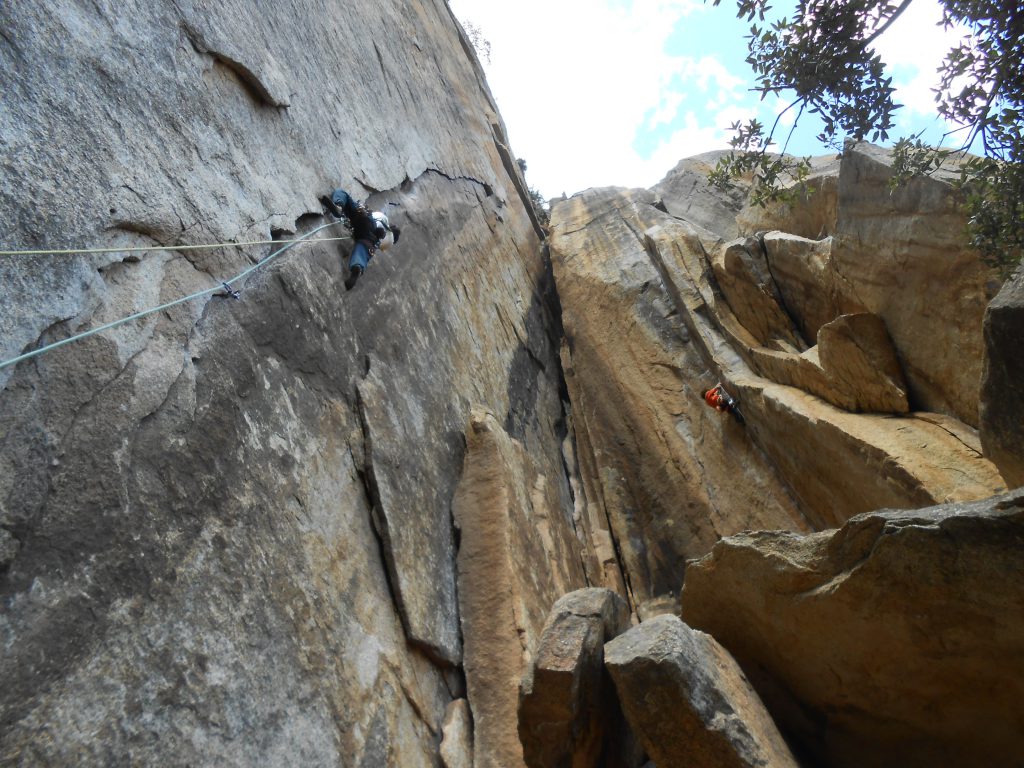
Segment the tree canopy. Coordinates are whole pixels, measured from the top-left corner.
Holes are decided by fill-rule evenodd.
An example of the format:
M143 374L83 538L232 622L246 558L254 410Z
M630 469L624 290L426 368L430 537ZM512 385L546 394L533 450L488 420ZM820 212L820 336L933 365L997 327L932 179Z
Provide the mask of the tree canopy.
M936 148L924 144L920 135L900 138L894 143L894 183L953 164L960 171L958 186L969 217L969 236L986 260L1007 272L1024 257L1024 136L1021 129L1024 104L1024 9L1017 0L941 0L944 27L964 31L961 40L937 66L941 78L935 93L937 113L955 127ZM774 94L790 100L783 112L797 109L796 122L806 113L819 115L824 128L817 138L825 146L840 150L845 140L887 141L894 126L893 114L901 105L894 102L892 80L873 45L914 0L893 3L882 0L815 0L797 3L791 19L778 16L766 0L737 0L737 15L751 23L747 59L756 76L755 90L764 98ZM758 181L753 200L761 203L794 195L793 187L782 184L784 179L804 180L809 170L809 159L785 156L785 141L779 155L770 152L777 144L778 119L769 130L757 120L733 124L732 152L721 160L710 178L721 186L749 173ZM966 154L980 147L981 156Z

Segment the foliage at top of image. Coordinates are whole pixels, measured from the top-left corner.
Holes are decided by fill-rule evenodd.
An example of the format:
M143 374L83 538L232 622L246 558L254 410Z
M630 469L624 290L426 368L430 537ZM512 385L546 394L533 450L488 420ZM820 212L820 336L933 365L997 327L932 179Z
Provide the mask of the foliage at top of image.
M805 113L818 115L825 126L817 138L823 145L841 151L845 140L887 141L894 124L893 115L901 105L894 102L892 79L872 45L914 1L893 3L876 0L816 0L798 3L791 18L769 18L772 9L767 0L737 0L737 16L751 23L747 59L756 74L755 89L763 99L770 95L793 96L770 130L756 120L733 124L732 152L720 161L709 179L722 187L743 176L756 180L753 202L762 205L770 201L792 202L809 171L809 159L785 156L787 138L778 155L771 152L782 115L796 109L794 127ZM934 90L938 114L959 128L942 138L955 146L931 147L922 143L920 135L901 138L894 144L894 186L912 177L950 167L960 171L957 186L969 218L969 237L987 262L1008 274L1024 256L1024 220L1021 201L1024 196L1024 138L1021 119L1024 106L1024 9L1017 0L941 0L945 28L963 27L964 36L939 65L940 85ZM981 145L982 157L967 155L969 147Z
M470 42L477 53L478 57L490 64L491 60L491 43L484 35L480 27L471 22L463 22L463 27Z
M533 187L528 185L527 187L530 200L535 213L545 230L550 224L550 217L549 204L540 191ZM518 158L517 163L525 180L527 168L527 164L526 160L522 158Z

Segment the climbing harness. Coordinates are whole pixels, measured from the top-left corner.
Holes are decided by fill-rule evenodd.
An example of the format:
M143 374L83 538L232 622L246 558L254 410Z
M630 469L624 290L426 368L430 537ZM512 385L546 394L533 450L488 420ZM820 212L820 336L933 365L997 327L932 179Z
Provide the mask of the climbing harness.
M728 412L741 424L745 424L745 420L739 409L737 400L731 396L719 382L713 387L704 392L703 397L707 405L721 412Z
M109 330L129 322L173 307L207 295L213 295L236 300L240 300L240 290L231 288L232 284L240 281L296 245L305 242L327 242L335 240L347 239L347 237L324 238L313 241L308 238L322 230L340 223L337 219L321 225L294 240L286 241L285 245L232 278L221 282L219 286L202 290L184 297L128 316L83 332L9 359L0 363L0 369L10 366L81 339ZM0 255L34 255L47 254L117 252L153 250L178 250L225 247L237 247L245 245L276 243L283 242L271 240L246 243L224 243L211 245L142 247L138 248L113 248L55 251L0 251Z

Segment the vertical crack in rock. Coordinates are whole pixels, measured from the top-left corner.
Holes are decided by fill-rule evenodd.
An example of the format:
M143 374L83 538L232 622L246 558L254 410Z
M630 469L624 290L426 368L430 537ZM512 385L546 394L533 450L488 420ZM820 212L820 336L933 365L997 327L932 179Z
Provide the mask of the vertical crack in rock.
M381 502L373 464L372 437L362 396L357 390L356 397L363 444L363 453L362 468L357 470L357 475L361 483L370 508L372 529L376 536L384 569L384 573L388 590L394 610L398 615L407 638L411 641L412 637L405 612L402 608L399 592L396 584L397 580L396 568L386 523L381 517ZM360 463L354 461L355 466L359 467Z
M407 639L439 665L456 666L462 659L454 565L454 536L445 468L431 464L427 440L446 440L433 425L421 425L430 434L427 438L408 433L415 428L422 404L408 398L410 393L396 391L394 381L381 380L372 368L357 386L357 400L364 441L364 469L375 531L381 544L392 600L400 617ZM461 452L448 445L443 451L461 465Z
M373 46L382 75L383 82L385 83L389 95L393 96L393 93L391 85L391 78L388 73L384 63L383 57L376 42L374 41Z
M699 353L705 364L718 378L722 378L722 373L704 339L683 297L669 274L657 244L653 239L645 235L638 236L668 295L678 310L680 316L694 343L694 347ZM693 309L693 314L705 313L706 318L710 323L711 317L706 305ZM705 263L707 263L707 255L701 247ZM636 234L635 227L629 227Z
M752 239L756 240L761 256L772 281L773 293L773 298L788 319L793 329L797 329L798 337L802 335L799 330L801 326L797 321L796 315L791 311L781 290L773 269L772 261L768 257L768 252L765 241L765 231L758 231ZM744 249L752 259L756 257L744 243ZM709 280L714 280L713 270L709 276Z
M496 123L492 123L492 131L494 135L494 144L504 167L518 194L539 239L543 241L546 236L545 230L535 210L524 178L517 162L508 146L501 140L502 136L500 128Z
M410 707L418 720L427 728L433 738L438 738L441 734L439 723L431 719L428 712L424 708L424 704L418 700L400 668L387 659L384 664L390 671L398 685L406 702ZM429 662L434 663L434 658L427 656Z
M21 4L5 7L3 36L22 47L0 51L0 60L25 59L2 73L16 187L32 194L2 200L13 237L25 244L141 244L140 234L166 244L220 241L268 230L273 240L331 183L401 196L400 223L410 227L394 258L378 260L353 294L340 289L339 245L305 247L250 277L240 302L217 300L154 316L156 329L140 322L21 367L2 395L1 471L4 514L40 507L35 532L4 574L4 624L11 652L1 663L5 685L0 710L3 751L42 763L108 765L129 752L145 763L273 763L290 754L311 765L436 763L439 713L463 688L450 502L464 450L462 433L471 395L505 415L508 365L519 343L486 323L492 295L518 327L531 375L539 374L538 421L526 444L546 476L558 481L556 376L544 345L532 345L521 316L540 270L532 225L494 148L490 122L499 121L481 72L463 57L457 27L446 4L385 4L332 15L310 2L253 5L231 0L216 7L176 0L119 19L105 4L86 2L63 16ZM209 286L257 258L231 249L167 262L174 274L163 284L140 264L96 274L101 257L34 266L7 299L21 308L12 349L23 346L55 318L121 316L138 297L174 298ZM426 177L420 189L386 192L430 163L449 170L457 185ZM340 126L336 109L282 111L294 89L306 105L344 105L366 117ZM56 209L72 177L79 188L77 215L42 220L38 211ZM64 40L59 60L25 44L41 36ZM111 381L64 438L76 409L113 376ZM373 355L370 397L359 381L366 355ZM348 451L367 454L361 473L349 467ZM94 173L82 173L97 156L113 159ZM392 95L378 84L383 60ZM14 547L0 535L0 560ZM564 558L578 569L574 548Z

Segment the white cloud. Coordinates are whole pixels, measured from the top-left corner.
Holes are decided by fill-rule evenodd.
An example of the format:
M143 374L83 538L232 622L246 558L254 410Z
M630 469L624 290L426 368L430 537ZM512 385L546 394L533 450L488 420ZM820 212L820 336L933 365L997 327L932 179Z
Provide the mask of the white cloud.
M471 3L467 0L452 0L451 7L458 17L477 26L491 45L491 65L485 64L489 83L504 117L515 153L527 159L529 181L546 195L574 192L589 186L655 183L679 158L659 170L653 181L636 170L647 165L631 148L639 129L646 125L653 128L670 123L682 104L682 94L669 88L674 76L697 71L706 86L715 76L725 78L724 70L715 71L713 64L665 54L665 43L680 17L702 7L702 0L636 0L632 3L587 0L523 1L515 4Z
M645 179L655 179L637 184L643 186L650 186L657 182L683 158L722 148L727 145L728 133L727 129L728 123L716 119L716 125L703 124L694 112L688 112L685 117L684 126L659 145L645 165L644 172Z
M963 30L954 29L946 30L940 25L942 17L942 6L935 0L915 0L882 36L876 41L876 50L887 65L900 68L909 74L894 77L894 85L897 90L893 97L909 111L917 115L931 116L935 114L935 95L931 90L939 84L938 69L948 52L962 37Z
M546 196L570 193L595 185L651 186L684 157L727 146L729 123L757 116L769 126L787 102L780 99L761 103L747 90L748 82L717 58L666 54L665 46L681 18L692 13L729 13L697 0L522 0L513 4L467 0L449 0L456 16L477 26L491 45L491 64L484 63L490 85L505 120L514 152L528 161L528 181ZM906 105L905 119L934 114L932 87L938 82L935 71L956 35L935 26L942 16L937 0L916 0L877 44L884 61L900 67L904 75L897 82L896 100ZM656 137L665 134L645 159L633 149L638 136ZM791 111L779 121L786 134L795 114ZM722 39L722 50L742 44L740 40Z
M667 89L662 95L661 101L652 114L646 125L647 128L652 130L661 125L668 125L674 120L686 96L682 91L672 91Z

